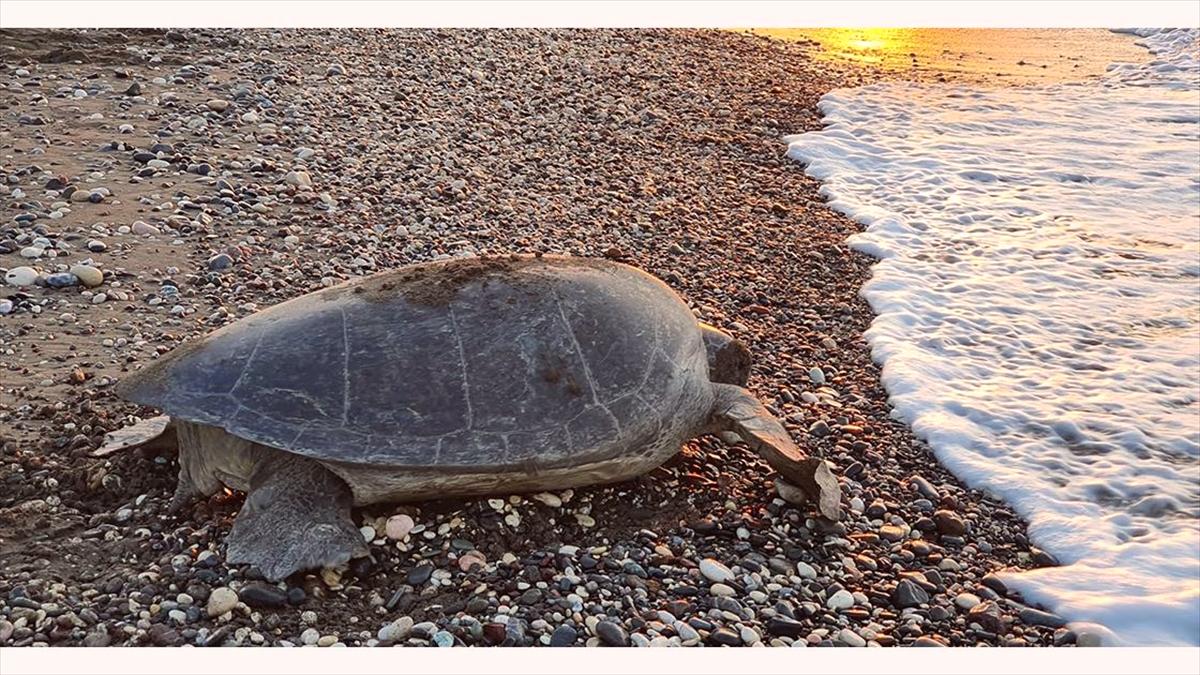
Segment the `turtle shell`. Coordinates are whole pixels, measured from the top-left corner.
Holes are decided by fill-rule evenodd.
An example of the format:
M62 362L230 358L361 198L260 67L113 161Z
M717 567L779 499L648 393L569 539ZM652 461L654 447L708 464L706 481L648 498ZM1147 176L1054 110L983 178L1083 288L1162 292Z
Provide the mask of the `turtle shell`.
M132 401L160 408L173 417L220 427L239 437L320 460L391 466L462 468L561 467L606 460L654 442L668 427L679 429L678 415L697 415L709 390L705 352L698 324L680 297L659 280L635 268L609 261L547 256L461 259L408 266L315 292L261 311L181 347L121 382L117 392Z

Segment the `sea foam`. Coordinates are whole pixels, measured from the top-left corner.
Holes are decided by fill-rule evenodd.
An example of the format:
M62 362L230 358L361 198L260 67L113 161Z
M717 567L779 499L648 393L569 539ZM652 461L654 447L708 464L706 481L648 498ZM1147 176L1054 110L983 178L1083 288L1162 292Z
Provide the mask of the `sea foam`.
M1063 561L1063 566L1006 574L1004 580L1026 596L1122 645L1195 645L1200 643L1200 93L1196 30L1133 30L1152 54L1145 63L1112 65L1102 80L1079 84L993 89L893 82L831 92L820 101L824 130L786 138L789 154L820 180L831 207L867 226L851 246L881 259L862 292L877 315L867 335L895 413L932 447L938 459L969 485L1001 496L1029 521L1031 540Z

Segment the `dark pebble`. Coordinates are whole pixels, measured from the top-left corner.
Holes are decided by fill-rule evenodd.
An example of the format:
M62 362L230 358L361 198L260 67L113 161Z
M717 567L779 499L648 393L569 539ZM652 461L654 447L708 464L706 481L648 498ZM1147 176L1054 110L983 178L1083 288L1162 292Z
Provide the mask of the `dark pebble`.
M432 565L427 563L419 565L411 570L408 574L406 580L408 584L415 586L419 586L427 582L430 578L434 569Z
M1020 620L1025 624L1043 626L1054 628L1059 628L1066 625L1066 620L1054 614L1036 609L1027 607L1021 610L1018 615Z
M712 644L724 646L738 646L742 645L742 640L740 636L731 629L722 627L710 634L708 641Z
M929 596L927 592L911 580L907 579L903 579L897 585L892 597L893 605L899 608L913 607L929 602Z
M307 599L307 595L303 588L297 586L289 587L286 593L287 603L294 606L302 605Z
M288 593L272 585L253 583L244 586L238 590L237 598L249 606L259 608L279 608L288 605Z
M615 647L627 647L630 643L628 634L618 623L608 620L603 620L596 625L595 632L600 639L605 645Z
M565 624L557 627L553 632L551 636L550 643L550 647L566 647L574 645L578 637L578 633L576 629L569 625Z
M767 631L772 635L798 638L807 633L809 629L803 624L788 617L776 615L767 620L766 627Z

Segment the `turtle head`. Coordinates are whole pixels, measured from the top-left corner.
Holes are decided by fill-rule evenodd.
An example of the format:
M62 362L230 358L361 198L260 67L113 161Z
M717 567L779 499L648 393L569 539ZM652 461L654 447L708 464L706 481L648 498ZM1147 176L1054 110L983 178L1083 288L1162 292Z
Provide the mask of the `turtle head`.
M707 324L701 323L700 326L707 353L710 381L745 387L748 381L752 360L750 352L745 344L727 333Z

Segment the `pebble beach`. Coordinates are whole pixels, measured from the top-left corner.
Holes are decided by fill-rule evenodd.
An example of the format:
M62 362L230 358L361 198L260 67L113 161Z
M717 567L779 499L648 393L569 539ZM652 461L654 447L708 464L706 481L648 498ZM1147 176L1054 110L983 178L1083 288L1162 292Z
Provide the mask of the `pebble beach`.
M783 136L821 128L817 100L828 91L894 77L866 66L815 59L812 44L711 30L0 30L0 205L0 635L0 646L682 646L689 647L1088 646L1100 638L1026 601L994 576L1002 570L1056 566L1056 559L1030 545L1023 521L997 497L963 487L893 415L863 334L874 316L859 292L875 261L845 244L862 226L829 209L801 165L787 158ZM702 437L660 468L633 482L557 492L372 507L354 512L372 556L275 585L223 559L223 544L243 495L219 494L176 515L167 513L177 468L173 455L146 449L93 458L106 433L157 413L118 399L112 385L173 348L262 308L355 277L422 261L515 252L567 254L620 260L660 276L688 301L698 318L742 338L756 357L750 387L808 452L829 461L842 484L844 518L829 524L779 490L770 468L745 446Z

